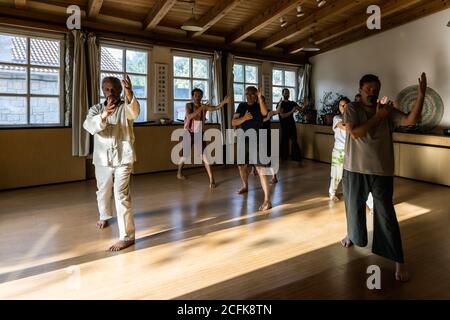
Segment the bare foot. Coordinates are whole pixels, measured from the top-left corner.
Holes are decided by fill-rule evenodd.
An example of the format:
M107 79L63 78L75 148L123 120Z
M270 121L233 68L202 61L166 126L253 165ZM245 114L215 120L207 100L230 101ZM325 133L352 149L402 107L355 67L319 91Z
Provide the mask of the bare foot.
M335 202L339 201L339 199L336 195L332 195L332 197L330 194L330 200L334 201Z
M210 182L210 189L212 189L216 188L216 186L215 182Z
M408 272L406 269L405 265L400 263L396 262L396 266L395 279L398 281L405 282L409 281L410 277Z
M273 177L272 178L271 183L274 184L276 184L278 181L277 177L275 176Z
M126 241L124 240L119 240L119 241L112 245L108 250L111 251L119 251L124 249L134 244L135 242L134 240L130 240Z
M108 226L108 221L106 220L98 220L96 224L96 226L98 229L102 229Z
M186 180L186 177L183 175L179 173L177 175L177 179L182 180Z
M352 242L348 237L347 235L345 238L340 241L340 242L342 246L347 248L352 246L353 244Z
M241 189L236 192L239 194L244 194L248 192L248 187L242 187Z
M270 201L264 201L264 202L259 208L260 211L264 211L268 210L272 208L272 205Z

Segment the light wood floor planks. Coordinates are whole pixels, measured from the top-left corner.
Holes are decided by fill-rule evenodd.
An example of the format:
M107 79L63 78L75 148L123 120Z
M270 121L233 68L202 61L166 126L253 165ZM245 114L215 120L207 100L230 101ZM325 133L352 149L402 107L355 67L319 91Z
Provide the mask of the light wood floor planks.
M104 250L117 238L118 232L116 223L104 230L96 230L97 209L95 195L95 180L0 192L0 299L308 299L450 299L450 188L403 179L396 179L394 197L404 243L405 254L413 279L404 285L393 281L393 263L372 254L369 248L344 249L337 243L345 234L346 226L343 202L331 203L327 199L329 165L306 160L302 168L293 162L284 163L279 175L280 182L272 188L274 208L267 214L256 211L264 198L257 177L250 177L250 193L245 197L234 193L241 186L237 168L215 167L218 188L210 192L204 168L187 170L188 180L178 181L173 172L134 176L131 184L137 232L137 244L120 253L111 253ZM366 268L373 264L380 265L382 272L382 290L371 291L366 288ZM367 226L371 229L371 218Z

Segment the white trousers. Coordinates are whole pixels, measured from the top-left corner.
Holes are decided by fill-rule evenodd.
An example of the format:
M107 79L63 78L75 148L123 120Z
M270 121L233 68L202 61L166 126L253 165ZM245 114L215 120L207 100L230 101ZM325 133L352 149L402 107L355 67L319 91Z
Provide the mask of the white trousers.
M131 163L116 167L108 167L97 165L95 167L95 172L97 183L97 199L100 216L100 220L107 220L113 217L112 202L114 192L114 196L120 240L134 240L135 236L135 228L132 210L132 206L130 192L130 179L133 166Z
M332 152L331 178L330 180L329 193L330 197L335 196L343 176L344 153L344 149L338 149L334 148ZM373 198L372 193L369 193L366 203L370 210L373 210L374 205L373 204Z

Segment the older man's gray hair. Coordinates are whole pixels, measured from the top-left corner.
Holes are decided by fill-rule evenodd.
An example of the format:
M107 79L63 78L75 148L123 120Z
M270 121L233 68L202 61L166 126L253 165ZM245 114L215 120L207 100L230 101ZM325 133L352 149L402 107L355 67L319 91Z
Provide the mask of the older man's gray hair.
M101 84L103 89L105 83L108 82L109 82L117 89L119 94L122 92L122 85L120 79L119 79L116 77L111 76L107 76L102 79L102 83Z

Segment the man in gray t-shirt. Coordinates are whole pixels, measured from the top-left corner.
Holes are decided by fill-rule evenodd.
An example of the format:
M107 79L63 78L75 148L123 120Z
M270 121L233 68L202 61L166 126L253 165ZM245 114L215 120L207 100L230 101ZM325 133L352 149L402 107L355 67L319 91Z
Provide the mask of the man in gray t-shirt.
M374 226L372 252L395 261L396 265L395 279L405 282L410 278L405 268L402 245L399 227L392 199L393 193L394 158L392 132L398 126L416 125L422 111L427 84L425 72L421 74L419 81L418 97L410 113L406 114L393 107L393 102L386 97L378 99L381 86L380 80L374 75L366 75L361 78L359 91L361 95L361 101L349 104L344 113L343 121L346 125L347 131L346 139L343 181L343 189L347 220L347 235L341 242L343 246L348 247L354 244L361 246L367 246L366 208L365 203L369 193L372 192L374 200Z

